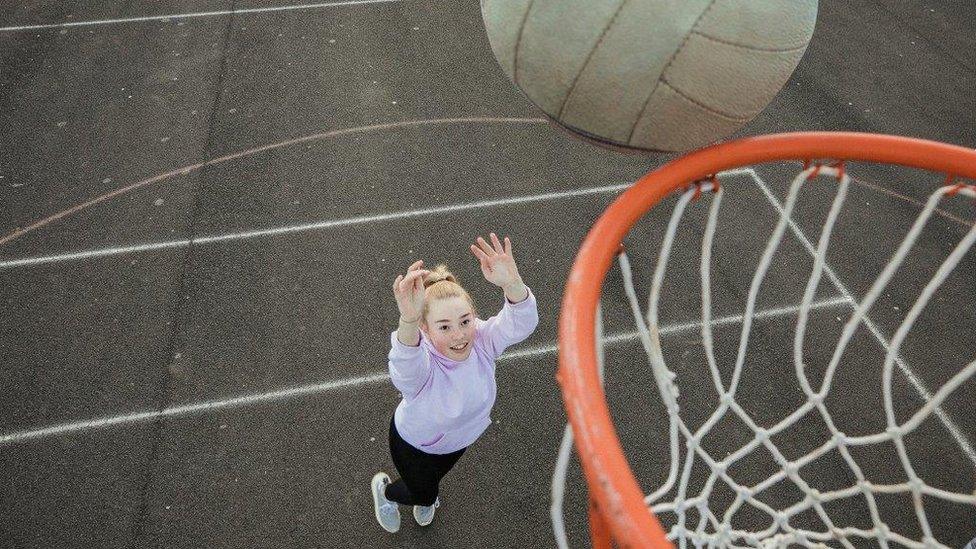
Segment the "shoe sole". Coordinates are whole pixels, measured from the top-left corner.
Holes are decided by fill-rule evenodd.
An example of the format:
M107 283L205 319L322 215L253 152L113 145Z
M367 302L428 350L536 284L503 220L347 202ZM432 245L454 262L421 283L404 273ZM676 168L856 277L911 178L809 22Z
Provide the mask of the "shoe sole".
M429 521L425 523L420 520L417 513L417 506L414 506L413 515L417 524L422 527L431 525L435 516L433 514ZM435 515L436 513L436 506L435 508ZM438 507L437 503L434 504Z
M419 526L424 527L428 526L433 522L433 518L428 522L423 522L418 518L416 514L414 514L414 517L416 522Z
M377 521L384 530L391 533L395 533L400 529L398 528L392 530L383 524L380 515L380 502L378 488L378 483L381 487L384 478L390 478L383 472L375 474L371 482L371 490L374 502L374 513Z

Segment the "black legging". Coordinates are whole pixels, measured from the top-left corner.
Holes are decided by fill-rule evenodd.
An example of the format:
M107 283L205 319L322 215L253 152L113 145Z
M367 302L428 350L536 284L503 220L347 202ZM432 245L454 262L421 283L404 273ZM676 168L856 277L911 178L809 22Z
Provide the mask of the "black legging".
M391 419L389 434L389 442L392 459L401 478L386 487L385 494L387 499L405 505L431 506L437 498L439 482L453 467L466 449L462 449L452 453L440 455L426 453L412 446L401 438L395 427L395 422Z

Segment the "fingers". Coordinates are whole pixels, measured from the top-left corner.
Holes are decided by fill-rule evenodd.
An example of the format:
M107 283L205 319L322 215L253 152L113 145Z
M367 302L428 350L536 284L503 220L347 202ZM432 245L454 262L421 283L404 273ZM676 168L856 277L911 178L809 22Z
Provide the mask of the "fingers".
M490 236L492 243L494 251L498 254L504 254L504 249L496 234L494 233L490 233Z
M496 253L495 250L486 242L484 238L478 237L476 241L478 245L482 251L487 257L491 257L497 254Z
M504 240L505 247L504 248L505 254L511 257L512 257L512 247L510 239L506 236Z
M397 277L394 291L405 292L411 289L415 290L423 288L423 277L431 272L427 270L419 268L408 272L406 276L401 275Z
M418 281L422 282L422 277L430 273L430 271L422 269L419 269L408 272L404 279L403 283L412 283Z
M407 278L412 273L422 269L423 264L423 260L418 260L407 268ZM402 275L398 275L393 284L394 292L400 287L400 283L404 280L405 276L401 274ZM422 270L422 274L426 274L430 272L426 270Z
M479 247L472 244L470 248L472 252L481 263L484 264L487 262L488 258L487 254Z
M491 241L491 245L482 237L477 237L477 243L481 250L489 257L491 257L507 253L510 249L510 242L507 236L504 240L509 244L503 245L496 234L492 232L488 234Z

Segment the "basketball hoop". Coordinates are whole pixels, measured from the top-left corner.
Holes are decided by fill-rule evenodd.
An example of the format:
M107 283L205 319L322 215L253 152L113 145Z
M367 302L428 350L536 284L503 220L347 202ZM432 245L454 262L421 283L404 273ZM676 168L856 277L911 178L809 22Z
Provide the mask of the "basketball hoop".
M807 314L823 270L827 244L849 180L844 163L858 161L914 168L945 174L947 184L936 190L895 253L868 292L853 308L830 367L835 368L854 330L864 323L868 310L887 285L938 204L954 196L976 199L976 187L965 180L976 181L976 151L962 147L905 137L850 133L810 132L740 139L695 151L644 176L618 198L595 223L582 244L566 284L559 325L559 380L569 421L553 486L554 499L561 500L563 489L557 477L565 472L571 440L575 445L589 489L591 538L594 547L646 547L664 549L676 542L698 546L820 546L829 541L853 548L850 539L872 539L885 548L891 543L914 547L946 547L932 537L922 505L922 495L966 506L976 506L976 495L933 488L914 475L900 441L930 415L942 413L940 407L953 390L976 374L976 361L961 366L908 421L896 422L890 408L892 375L899 345L935 291L976 242L976 228L970 228L926 286L894 334L884 364L887 430L872 437L848 436L836 431L826 446L836 449L869 444L894 444L910 479L905 483L879 486L866 481L853 469L859 480L849 489L826 493L807 487L797 471L804 461L786 461L770 478L793 482L807 494L796 509L768 509L754 499L756 486L738 486L723 475L733 459L713 460L698 445L711 424L697 431L683 424L676 401L677 387L661 353L656 309L664 271L681 211L701 192L713 192L716 202L730 185L723 183L723 171L776 161L803 161L780 213L779 222L756 271L742 323L742 342L748 342L749 326L755 316L755 298L769 261L787 227L797 190L804 181L818 177L835 177L841 187L817 245L814 268L800 307L795 337L801 354ZM602 285L624 239L636 222L667 196L683 190L659 255L645 325L629 280L631 267L625 253L620 258L623 276L660 397L670 420L672 470L664 486L645 496L633 474L612 421L602 381L602 337L600 302ZM728 524L736 509L700 519L698 526L682 524L684 509L692 506L683 490L673 502L660 499L681 482L675 460L682 446L690 454L699 453L719 482L727 482L736 493L736 505L757 505L770 516L771 527L755 532L736 531ZM923 536L920 542L903 538L872 513L873 527L859 529L829 522L822 530L800 530L786 526L791 516L807 509L824 517L823 502L858 496L872 507L878 494L897 492L912 496ZM830 417L823 403L830 382L817 389L807 382L798 365L797 378L808 398L802 412ZM702 257L702 340L711 361L708 301L707 257ZM762 448L774 434L795 424L802 414L798 412L772 428L753 426L756 448ZM702 255L708 256L717 215L712 213L703 233ZM722 396L723 413L734 413L736 396L734 384ZM667 529L654 512L678 515L677 525ZM554 502L553 517L560 546L566 543L560 531L562 517Z

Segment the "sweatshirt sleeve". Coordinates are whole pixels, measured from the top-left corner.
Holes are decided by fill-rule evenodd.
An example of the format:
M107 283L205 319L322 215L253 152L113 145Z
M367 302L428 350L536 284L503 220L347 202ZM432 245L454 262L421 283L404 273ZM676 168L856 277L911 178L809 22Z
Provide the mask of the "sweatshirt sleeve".
M391 333L391 348L388 355L390 376L394 385L403 395L407 399L413 398L419 393L430 377L431 367L428 353L420 346L408 346L399 341L396 330Z
M524 340L533 333L538 324L539 319L536 300L534 295L530 289L527 298L518 303L510 303L507 298L500 312L486 321L481 327L482 335L496 358L502 354L506 348Z

